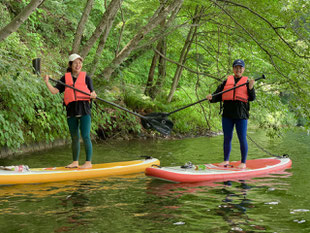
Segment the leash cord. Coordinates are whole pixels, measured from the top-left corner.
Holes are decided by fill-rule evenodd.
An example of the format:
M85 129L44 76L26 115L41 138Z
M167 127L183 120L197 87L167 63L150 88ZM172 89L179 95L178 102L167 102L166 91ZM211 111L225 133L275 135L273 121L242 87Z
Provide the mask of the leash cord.
M260 149L267 154L271 155L272 156L279 157L279 155L273 154L265 149L261 146L256 143L251 137L247 135L247 136L250 140L251 141Z

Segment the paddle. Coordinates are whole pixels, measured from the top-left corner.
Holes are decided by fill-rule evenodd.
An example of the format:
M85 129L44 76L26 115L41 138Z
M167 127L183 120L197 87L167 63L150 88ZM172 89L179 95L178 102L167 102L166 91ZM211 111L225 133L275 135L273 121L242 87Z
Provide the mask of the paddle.
M187 108L202 102L207 100L209 99L205 98L198 101L185 106L168 113L153 113L146 115L146 117L151 118L157 121L158 122L162 122L163 124L166 120L167 122L167 117L172 114ZM249 83L248 80L246 83L239 85L236 86L232 88L213 94L212 93L212 97L217 96L222 94L240 87L245 85ZM173 124L166 124L165 126L169 128L170 128L170 132L172 130ZM265 79L265 75L262 75L262 76L254 80L257 81L261 79ZM142 123L143 125L143 121L142 119Z
M170 134L173 124L171 121L163 118L160 119L156 119L150 115L151 116L144 116L132 111L127 109L112 102L110 102L101 98L97 97L95 98L115 107L125 111L138 117L141 119L141 122L144 128L149 129L154 129L159 132L165 135L166 135ZM39 77L41 73L41 60L40 58L36 58L32 60L32 62L35 75L36 73ZM90 94L76 88L72 86L66 84L60 81L55 79L49 78L52 82L59 83L65 86L74 90L90 96Z

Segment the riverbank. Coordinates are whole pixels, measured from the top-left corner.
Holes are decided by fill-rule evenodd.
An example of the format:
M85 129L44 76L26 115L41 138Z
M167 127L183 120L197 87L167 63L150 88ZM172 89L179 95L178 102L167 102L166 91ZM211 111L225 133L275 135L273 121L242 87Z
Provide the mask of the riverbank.
M113 137L104 140L97 138L93 138L93 141L97 142L104 141L129 141L134 139L145 140L159 140L157 139L166 140L174 140L190 138L203 137L211 137L220 135L223 133L219 132L206 131L205 133L196 134L177 134L166 136L161 135L157 133L151 132L145 132L138 135L117 135L117 134ZM29 144L23 144L20 148L16 149L10 149L6 147L0 148L0 158L6 158L20 155L29 153L38 152L58 147L70 144L71 142L70 138L66 139L58 139L52 142L41 142Z
M54 142L46 143L43 142L35 143L28 145L22 145L20 148L16 149L10 149L6 147L0 149L0 158L6 158L14 156L18 156L23 154L37 152L53 148L65 145L71 142L68 140L58 139L60 140L55 140Z

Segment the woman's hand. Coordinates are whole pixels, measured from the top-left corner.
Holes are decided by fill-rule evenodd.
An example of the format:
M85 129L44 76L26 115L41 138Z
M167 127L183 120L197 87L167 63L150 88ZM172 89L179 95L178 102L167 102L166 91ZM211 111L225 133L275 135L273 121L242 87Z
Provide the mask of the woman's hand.
M43 78L44 82L47 84L49 81L49 75L45 75Z
M254 86L255 82L256 81L252 79L252 80L249 81L249 89L252 90Z
M92 99L96 99L97 97L97 95L95 91L94 91L90 93L90 98Z
M206 96L206 100L207 98L210 102L212 99L212 95L210 94Z
M59 90L51 85L49 82L50 75L49 77L49 75L45 75L43 78L44 81L47 87L52 94L56 94L59 93Z

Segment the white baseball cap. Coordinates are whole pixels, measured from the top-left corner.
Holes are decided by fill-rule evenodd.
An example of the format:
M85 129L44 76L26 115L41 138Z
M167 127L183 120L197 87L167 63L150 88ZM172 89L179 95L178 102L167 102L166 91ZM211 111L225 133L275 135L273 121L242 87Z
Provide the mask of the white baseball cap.
M81 59L83 62L83 59L80 55L76 54L71 54L69 57L69 62L72 62L77 59Z

